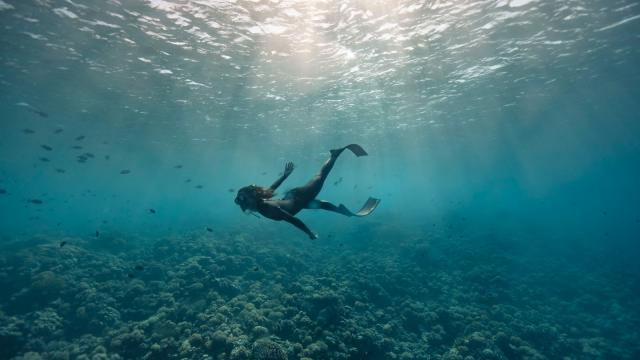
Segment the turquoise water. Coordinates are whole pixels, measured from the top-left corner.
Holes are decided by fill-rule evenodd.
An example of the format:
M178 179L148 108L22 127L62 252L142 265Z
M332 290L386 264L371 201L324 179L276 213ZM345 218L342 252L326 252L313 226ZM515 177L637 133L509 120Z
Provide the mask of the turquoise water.
M420 359L639 359L640 225L640 102L640 4L634 1L532 0L460 1L170 1L0 0L0 300L0 358ZM370 195L381 199L381 205L368 217L352 218L319 210L305 210L296 215L320 237L313 242L291 225L243 213L233 201L238 189L248 184L271 185L291 160L297 167L278 192L304 184L315 174L334 148L359 143L370 155L341 154L318 198L357 210Z

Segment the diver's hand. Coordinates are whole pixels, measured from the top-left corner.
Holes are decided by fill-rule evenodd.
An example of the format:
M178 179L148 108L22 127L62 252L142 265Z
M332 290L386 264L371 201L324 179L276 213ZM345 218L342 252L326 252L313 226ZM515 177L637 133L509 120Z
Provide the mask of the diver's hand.
M294 169L294 164L291 162L287 162L285 166L284 174L282 175L287 176L289 176L292 172Z
M311 240L319 239L318 238L318 234L314 233L310 233L309 236Z

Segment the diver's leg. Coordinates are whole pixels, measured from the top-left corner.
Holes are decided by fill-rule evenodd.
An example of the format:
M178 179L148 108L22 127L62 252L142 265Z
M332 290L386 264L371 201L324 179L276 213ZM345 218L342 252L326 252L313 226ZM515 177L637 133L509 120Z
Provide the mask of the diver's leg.
M353 213L347 208L342 204L336 206L333 204L326 201L318 200L313 200L304 208L311 209L321 209L338 213L350 217L354 216L361 217L366 216L370 214L376 209L380 202L380 199L370 197L365 203L362 207L357 213Z
M329 202L321 200L313 199L315 200L310 201L308 205L304 208L309 209L320 209L335 212L347 216L354 216L351 212L342 205L341 206L337 206Z
M360 146L356 144L351 144L344 147L330 150L330 157L322 166L319 173L312 178L308 183L303 186L296 189L296 202L303 208L317 196L321 190L327 177L332 169L339 155L346 149L348 149L358 157L367 155L366 151Z
M296 189L297 193L296 200L301 202L304 207L319 194L326 179L333 167L338 157L345 149L345 148L330 150L331 156L322 166L319 173L314 176L303 186Z

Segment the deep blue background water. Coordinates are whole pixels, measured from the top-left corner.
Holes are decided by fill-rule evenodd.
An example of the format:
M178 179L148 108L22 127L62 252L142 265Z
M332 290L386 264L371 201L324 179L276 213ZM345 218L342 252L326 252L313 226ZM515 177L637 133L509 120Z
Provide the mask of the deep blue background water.
M0 234L6 238L41 233L93 234L96 230L155 235L211 226L220 229L249 222L282 229L287 236L303 239L301 234L286 225L244 216L234 204L232 190L251 183L269 185L289 160L298 166L282 189L299 185L315 173L331 148L355 142L369 150L369 158L356 158L347 153L340 159L320 197L356 209L369 195L382 198L382 206L369 219L345 219L333 214L304 212L299 216L321 235L377 221L418 227L462 217L473 231L501 230L545 243L566 243L612 250L612 258L638 255L637 237L640 229L639 104L639 5L630 1L535 1L427 2L256 3L126 2L2 1L1 5L0 62L0 187L8 192L0 196ZM96 156L81 164L76 156L88 151ZM27 199L42 199L42 205L28 203Z

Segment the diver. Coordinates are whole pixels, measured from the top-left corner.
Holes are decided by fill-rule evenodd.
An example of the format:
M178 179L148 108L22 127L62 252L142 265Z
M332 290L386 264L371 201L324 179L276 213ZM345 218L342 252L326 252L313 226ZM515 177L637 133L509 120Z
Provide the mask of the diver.
M294 216L303 209L321 209L338 213L349 217L354 216L362 217L371 214L381 201L371 196L357 213L353 213L342 204L338 206L326 201L316 199L327 177L339 155L347 148L358 157L367 155L366 151L359 145L351 144L342 148L330 150L330 157L323 165L319 173L303 186L294 188L287 191L282 199L273 199L275 191L294 170L293 162L288 162L282 175L268 188L252 185L246 186L238 190L235 202L243 211L257 212L267 218L278 221L285 220L306 233L312 240L318 237L300 220Z

